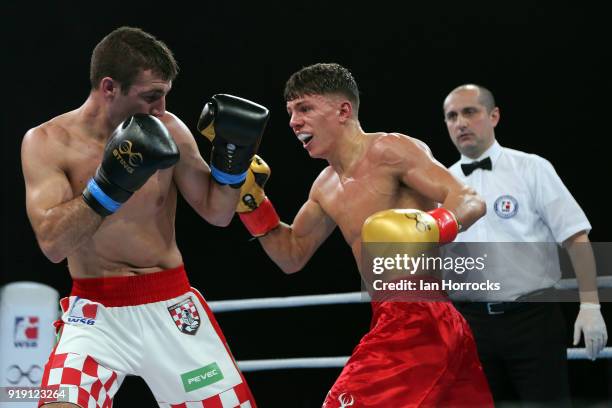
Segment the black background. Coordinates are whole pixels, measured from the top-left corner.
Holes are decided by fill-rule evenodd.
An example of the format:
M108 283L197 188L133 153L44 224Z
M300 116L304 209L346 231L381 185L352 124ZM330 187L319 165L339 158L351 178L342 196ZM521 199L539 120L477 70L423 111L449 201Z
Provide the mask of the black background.
M200 2L196 5L179 2L123 4L108 2L42 4L4 1L2 5L2 194L2 255L0 284L23 279L45 282L66 295L71 284L64 264L52 265L39 251L25 212L19 150L23 134L32 127L82 104L89 92L88 71L90 54L97 41L120 25L138 26L167 42L182 67L166 105L193 130L204 102L217 92L239 95L267 106L273 114L259 152L274 170L266 189L282 219L289 223L307 196L310 185L326 162L311 160L290 131L281 89L290 74L303 66L318 62L340 62L352 71L361 89L360 121L365 131L398 131L425 141L443 164L450 165L458 158L442 120L441 102L453 87L468 82L483 84L494 92L502 113L496 136L502 145L538 154L550 160L593 224L592 241L610 242L607 193L610 164L607 148L610 82L608 31L603 12L588 5L503 2L373 2L356 4L345 2L304 2L296 4L236 1ZM351 252L336 230L300 274L285 276L249 238L237 218L225 230L205 224L184 202L178 202L177 237L192 283L210 300L359 291L359 280ZM217 316L237 359L348 355L369 324L369 305L351 305L222 314ZM246 374L261 407L318 407L340 370L293 370ZM612 362L570 362L572 390L579 404L612 401ZM140 379L129 378L117 397L116 407L155 405ZM204 158L208 158L209 142L196 137ZM569 322L575 318L576 305L565 305ZM609 304L603 308L611 325ZM568 344L572 326L568 323Z

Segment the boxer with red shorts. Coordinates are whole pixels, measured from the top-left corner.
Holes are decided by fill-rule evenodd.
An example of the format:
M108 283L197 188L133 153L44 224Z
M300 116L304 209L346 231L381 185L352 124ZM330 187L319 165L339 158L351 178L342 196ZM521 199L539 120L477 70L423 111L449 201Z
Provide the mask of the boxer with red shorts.
M42 251L53 263L66 260L74 284L72 296L63 301L62 333L45 371L44 385L51 387L66 386L74 392L52 407L111 407L113 396L125 375L141 375L149 384L160 406L251 407L255 404L230 354L225 341L203 299L189 285L183 269L183 258L176 242L175 222L178 193L205 221L218 226L227 226L232 219L251 160L261 139L269 114L265 107L238 97L220 94L205 105L196 128L213 143L210 166L202 159L194 136L182 121L166 109L166 98L179 69L171 52L164 43L138 28L121 27L108 34L93 50L90 73L91 89L87 99L79 108L58 116L28 131L22 142L22 163L25 180L27 212Z
M493 407L488 388L488 384L480 364L472 334L466 322L450 302L440 301L417 302L393 301L372 303L372 321L370 331L362 338L327 396L323 408L335 408L344 406L365 407ZM348 405L348 401L354 401L354 405Z
M433 158L427 146L419 140L397 133L365 133L358 120L359 92L351 72L337 64L314 64L293 74L286 84L285 93L291 128L310 156L327 160L329 166L322 171L312 186L307 200L290 225L281 222L263 188L271 172L261 158L255 156L242 191L242 198L237 210L245 226L259 241L268 255L286 274L300 270L337 225L350 247L365 282L371 281L362 265L363 242L422 243L423 248L435 247L453 240L460 229L466 229L485 213L485 204L474 190L461 183ZM430 299L426 302L388 301L373 303L372 329L361 341L324 402L325 408L356 407L492 407L492 399L475 350L474 341L466 322L446 299Z

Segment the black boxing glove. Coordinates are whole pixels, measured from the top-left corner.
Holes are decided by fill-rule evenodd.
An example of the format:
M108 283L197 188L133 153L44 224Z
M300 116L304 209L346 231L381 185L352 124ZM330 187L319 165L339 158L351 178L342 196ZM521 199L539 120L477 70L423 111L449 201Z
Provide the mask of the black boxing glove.
M102 161L94 177L90 179L82 195L85 202L96 212L103 217L113 213L158 170L170 167L176 163L180 157L178 147L163 123L158 119L148 114L137 114L125 121L113 134L106 145Z
M238 188L244 183L251 160L256 152L267 123L269 116L269 112L267 108L245 99L225 94L216 94L204 107L199 119L197 128L200 133L209 139L213 145L210 162L212 176L219 183L223 185L228 184L232 187Z

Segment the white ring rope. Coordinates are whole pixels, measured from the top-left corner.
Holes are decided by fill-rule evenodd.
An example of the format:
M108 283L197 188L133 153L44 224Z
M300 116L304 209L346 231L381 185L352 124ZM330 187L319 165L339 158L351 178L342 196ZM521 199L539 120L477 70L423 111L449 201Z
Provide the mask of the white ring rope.
M567 290L578 289L578 287L576 279L562 279L554 285L555 288L561 290ZM612 288L612 276L602 276L597 278L597 284L598 288Z
M244 372L248 372L274 370L289 369L328 368L343 368L349 358L347 355L342 357L321 357L299 358L272 359L252 360L245 360L237 362L240 368ZM567 360L588 360L585 348L567 348ZM597 358L600 359L612 359L612 347L607 347L602 350Z
M252 360L245 360L237 362L242 371L247 372L269 370L292 369L319 368L339 368L344 367L349 358L348 356L346 357L323 357L301 358L272 359Z
M367 292L349 292L345 293L283 297L255 298L217 301L210 301L209 304L214 313L249 310L298 307L337 304L348 304L369 302L370 298ZM564 290L577 288L577 284L575 279L561 279L554 287L558 289ZM598 288L612 288L612 276L598 277Z
M339 304L349 304L370 302L370 298L367 292L349 292L345 293L283 297L257 298L216 301L207 302L215 313L248 310L254 310L297 307ZM350 357L342 356L340 357L318 357L251 360L245 360L237 362L241 370L245 372L269 370L317 368L342 368ZM567 360L588 360L585 348L567 348ZM564 290L577 288L576 279L563 279L556 284L555 288ZM612 277L598 277L598 288L612 288ZM612 347L605 347L598 356L599 359L612 359Z
M365 302L370 302L367 292L349 292L345 293L316 295L310 295L286 297L279 297L259 298L213 301L207 302L214 313L248 310L311 306L334 304L349 304Z

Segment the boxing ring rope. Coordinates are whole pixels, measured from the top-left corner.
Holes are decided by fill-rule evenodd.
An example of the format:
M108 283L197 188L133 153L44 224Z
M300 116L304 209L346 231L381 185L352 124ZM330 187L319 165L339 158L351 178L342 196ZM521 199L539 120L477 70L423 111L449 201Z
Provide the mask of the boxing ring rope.
M260 298L213 301L208 302L213 312L218 313L238 311L286 308L340 304L365 303L371 301L367 292L348 292L331 294ZM277 359L245 360L237 362L241 370L245 372L288 369L323 368L341 368L347 363L348 356L333 357L282 358ZM584 360L588 359L585 348L567 348L567 360ZM578 289L576 279L563 279L553 286L560 290ZM598 288L612 288L612 276L598 277ZM606 347L598 354L598 359L612 359L612 347Z
M344 293L314 295L310 295L286 297L277 297L242 299L215 301L210 301L209 305L215 313L249 310L254 310L297 307L339 304L368 303L371 300L367 292L348 292ZM577 289L577 283L575 279L563 279L553 286L560 290L566 290ZM612 276L597 277L598 288L612 288Z
M324 368L341 368L345 365L349 358L347 355L343 357L321 357L299 358L272 359L252 360L245 360L237 362L240 368L244 372L248 372L270 370L293 369Z
M255 360L243 360L237 362L240 368L243 372L266 371L271 370L294 369L323 368L343 368L349 358L347 355L340 357L323 357L267 359ZM588 360L585 348L567 348L567 356L568 360ZM601 351L597 358L600 359L612 359L612 347L607 347Z
M345 304L364 303L370 301L369 295L365 292L350 292L346 293L315 295L310 295L286 297L279 297L259 298L213 301L208 302L214 313L238 311L283 308L339 304Z

